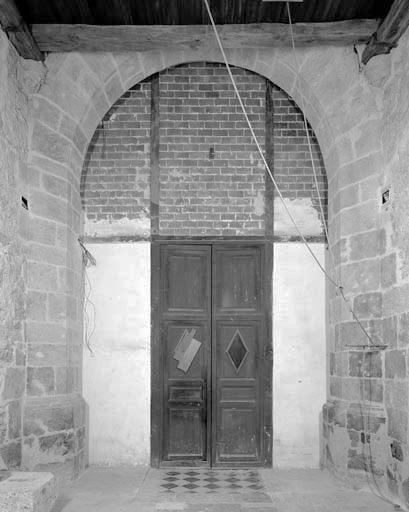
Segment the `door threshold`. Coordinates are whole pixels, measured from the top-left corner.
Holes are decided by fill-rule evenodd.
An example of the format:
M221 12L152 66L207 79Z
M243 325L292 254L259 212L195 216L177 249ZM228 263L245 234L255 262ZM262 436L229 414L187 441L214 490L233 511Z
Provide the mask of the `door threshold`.
M186 462L164 461L159 464L159 469L198 469L221 470L247 470L269 468L261 463L218 463L211 465L208 463L195 463L192 461Z
M211 467L209 463L198 462L196 463L193 461L188 461L184 462L178 461L162 461L159 465L160 470L161 469L211 469Z

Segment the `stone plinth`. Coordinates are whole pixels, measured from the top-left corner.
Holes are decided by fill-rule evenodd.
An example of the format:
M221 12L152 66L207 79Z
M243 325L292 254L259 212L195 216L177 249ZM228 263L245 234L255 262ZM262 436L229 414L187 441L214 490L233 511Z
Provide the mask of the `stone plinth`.
M10 477L0 483L0 512L50 512L57 498L57 489L55 477L50 473L20 472L12 472Z

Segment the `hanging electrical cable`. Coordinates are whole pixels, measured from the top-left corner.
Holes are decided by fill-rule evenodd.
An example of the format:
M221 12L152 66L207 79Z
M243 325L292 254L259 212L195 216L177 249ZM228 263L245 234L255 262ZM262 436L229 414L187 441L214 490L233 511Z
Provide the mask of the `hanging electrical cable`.
M84 302L84 342L91 356L94 357L94 353L91 346L91 339L95 331L96 325L96 307L91 299L92 291L92 286L87 272L89 267L96 265L96 260L84 245L82 238L78 238L78 242L81 248L84 268L85 283Z
M337 278L335 259L327 226L324 209L318 182L307 118L306 118L304 100L301 90L300 92L302 113L314 177L314 181L318 196L320 212L330 255L331 265L334 275L332 276L327 272L314 253L286 204L277 183L267 162L259 142L253 128L235 81L225 52L209 5L208 0L203 0L220 50L234 90L252 136L267 172L274 186L278 196L286 212L305 246L329 282L335 286L338 293L346 305L354 320L357 323L367 339L367 346L361 345L363 349L375 349L377 352L385 347L385 345L376 344L369 333L356 314L345 294L339 278ZM371 444L368 435L368 422L371 411L372 393L372 385L369 381L369 402L368 419L364 418L362 407L364 399L364 390L361 386L361 398L360 405L361 415L364 431L364 441L363 446L368 443L369 451L369 465L373 480L378 493L375 492L368 480L368 484L371 490L376 496L384 501L397 507L401 506L390 500L383 494L375 477ZM296 64L296 77L298 81L300 71L296 51L289 2L286 2L290 28L292 45ZM370 376L372 373L372 352L364 352L362 357L369 356L369 364ZM367 458L364 454L365 462Z
M91 339L95 331L96 327L96 310L95 305L91 299L92 291L92 286L87 272L87 268L84 268L84 273L88 290L85 290L84 299L84 342L91 356L94 357L95 355L91 345ZM90 309L90 314L87 313Z

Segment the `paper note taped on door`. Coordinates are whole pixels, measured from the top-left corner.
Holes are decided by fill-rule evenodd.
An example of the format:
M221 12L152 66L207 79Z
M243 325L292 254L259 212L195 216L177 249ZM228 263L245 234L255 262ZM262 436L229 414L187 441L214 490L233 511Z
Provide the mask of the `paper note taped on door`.
M196 333L196 329L191 329L190 331L186 330L183 333L178 343L175 348L174 354L173 358L177 360L179 364L178 364L177 368L186 373L189 369L196 355L199 350L202 343L195 339L194 336Z

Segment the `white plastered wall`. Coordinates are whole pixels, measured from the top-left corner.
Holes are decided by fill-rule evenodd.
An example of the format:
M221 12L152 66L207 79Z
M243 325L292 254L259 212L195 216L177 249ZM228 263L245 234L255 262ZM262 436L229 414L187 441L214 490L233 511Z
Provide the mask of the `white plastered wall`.
M149 464L150 450L150 311L151 307L150 284L150 243L146 242L124 244L109 243L105 244L91 244L87 246L98 263L87 270L92 289L90 298L95 306L95 331L90 341L94 358L84 346L83 381L83 394L89 406L89 454L90 464L105 465L134 464ZM88 307L88 311L92 315L92 308Z
M277 243L274 248L273 297L273 348L274 352L273 375L273 463L274 467L319 467L319 420L321 408L326 398L326 350L325 327L325 282L323 274L302 243ZM320 262L324 264L325 254L325 244L312 244L313 250Z
M91 339L94 358L84 349L84 396L90 408L90 464L149 464L150 442L150 244L146 242L132 244L90 244L89 248L97 260L97 266L87 269L92 288L91 298L96 310L96 329ZM273 463L275 467L319 467L319 414L325 399L325 282L321 272L303 245L298 243L276 243L274 249L273 303L273 334L274 356L273 385ZM324 261L325 249L323 244L312 244L319 261Z

